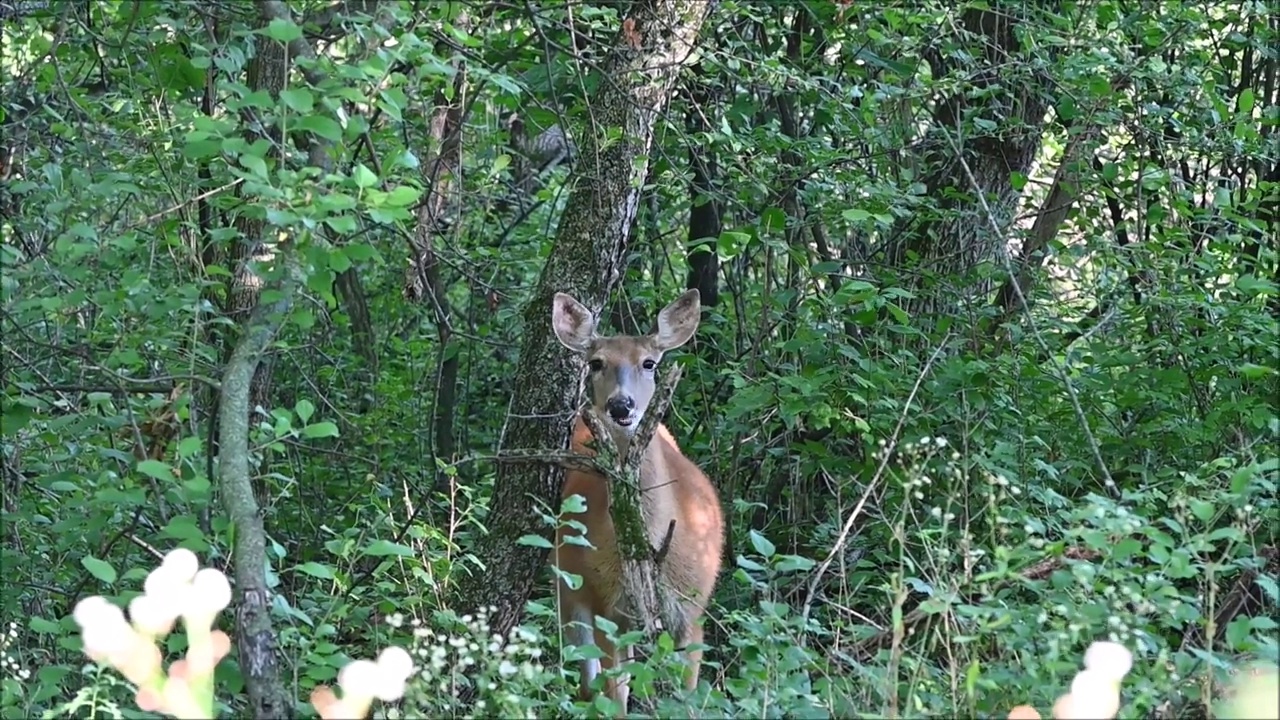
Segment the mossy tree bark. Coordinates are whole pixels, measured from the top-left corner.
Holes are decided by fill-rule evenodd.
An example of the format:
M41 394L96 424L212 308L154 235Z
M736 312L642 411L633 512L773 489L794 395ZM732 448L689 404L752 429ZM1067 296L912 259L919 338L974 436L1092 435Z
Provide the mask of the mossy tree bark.
M569 196L551 252L536 288L525 309L520 361L501 445L503 449L565 449L579 404L584 368L582 359L564 350L552 337L550 321L554 292L569 292L598 315L619 276L648 163L655 119L667 101L678 72L691 54L699 31L713 3L697 0L644 0L634 4L611 48L604 79L589 113L595 123L586 134ZM489 617L495 633L504 634L518 621L546 559L546 551L515 542L524 535L550 536L550 530L530 506L535 500L558 511L562 470L546 462L501 463L488 521L490 531L476 552L487 564L485 572L461 577L450 604L461 611L494 604L498 610ZM621 137L609 139L620 128Z

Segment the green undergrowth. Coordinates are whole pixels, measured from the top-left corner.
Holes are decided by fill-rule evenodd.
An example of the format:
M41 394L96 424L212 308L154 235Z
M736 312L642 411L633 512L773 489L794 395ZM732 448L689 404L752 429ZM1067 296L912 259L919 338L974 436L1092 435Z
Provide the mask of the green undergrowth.
M1225 459L1184 471L1179 491L1096 492L1071 501L1043 485L1016 482L987 470L983 457L959 452L941 437L902 443L885 467L882 494L895 487L902 502L854 517L853 531L823 556L785 553L763 532L751 530L740 538L706 619L709 646L698 690L688 697L668 690L679 661L668 635L639 651L643 661L632 667L632 704L664 718L689 706L705 717L995 716L1020 703L1046 708L1067 688L1084 649L1095 640L1112 640L1131 650L1135 665L1124 686L1122 716L1211 707L1236 669L1250 662L1276 662L1276 624L1265 610L1278 600L1275 582L1262 571L1275 505L1276 460L1244 465ZM608 699L582 704L574 696L576 674L562 667L549 580L529 603L523 623L506 638L494 637L486 611L461 617L440 605L453 573L471 571L475 564L449 536L465 536L482 513L475 509L442 530L419 527L399 542L377 539L379 525L333 533L322 554L297 564L278 546L272 554L280 648L301 715L315 713L306 700L319 685L333 684L344 664L394 644L409 649L417 665L403 699L377 708L378 717L461 716L468 712L454 700L465 685L478 689L476 716L579 717L608 712ZM6 617L2 710L4 717L71 716L150 717L133 706L130 685L84 661L69 616ZM94 560L84 564L104 596L121 604L135 595L145 570ZM234 653L217 668L216 685L223 715L235 714L243 684ZM187 543L214 557L226 556L220 537ZM876 553L869 549L873 523L888 539ZM184 649L181 632L165 639L167 655Z

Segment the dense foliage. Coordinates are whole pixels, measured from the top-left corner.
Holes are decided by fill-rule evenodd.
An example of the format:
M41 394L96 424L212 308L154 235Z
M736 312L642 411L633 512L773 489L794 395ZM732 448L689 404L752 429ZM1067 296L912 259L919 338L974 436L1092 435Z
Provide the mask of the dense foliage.
M730 525L726 563L708 619L705 681L694 698L659 697L657 715L786 717L992 715L1024 702L1047 709L1070 681L1091 641L1113 639L1133 652L1122 715L1210 713L1225 678L1244 662L1277 663L1280 290L1280 6L1273 0L1222 2L849 3L722 1L712 7L652 134L645 173L615 279L543 276L613 290L604 313L613 332L649 331L655 312L688 286L700 289L705 310L695 341L672 357L684 370L667 425L718 486ZM100 713L143 718L123 681L84 662L71 611L88 594L129 601L160 556L180 545L237 580L265 572L268 615L293 713L315 715L305 699L349 661L393 644L415 647L425 668L398 710L407 716L458 713L462 685L503 714L591 714L562 663L549 573L532 590L489 572L493 548L537 549L496 505L506 501L549 532L556 498L495 495L505 440L513 400L541 380L516 369L522 342L551 333L538 283L562 233L571 198L591 192L591 159L632 138L604 123L609 58L642 41L628 17L645 3L157 2L0 3L0 280L3 371L3 545L3 717ZM223 715L245 711L246 676L234 650L217 671ZM524 610L505 650L486 642L495 597ZM668 638L633 675L634 698L676 663ZM247 414L226 406L237 368L246 371ZM230 440L247 415L247 452Z

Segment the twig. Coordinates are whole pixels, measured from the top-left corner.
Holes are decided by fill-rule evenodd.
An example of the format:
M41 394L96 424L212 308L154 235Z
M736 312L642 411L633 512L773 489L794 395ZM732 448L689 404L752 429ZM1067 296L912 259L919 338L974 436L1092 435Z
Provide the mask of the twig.
M1105 490L1114 498L1119 498L1119 491L1107 467L1080 403L1074 386L1064 370L1053 356L1031 313L1029 304L1017 279L1017 274L1005 252L999 254L1003 266L1010 278L1009 286L1013 291L1024 314L1032 335L1044 354L1054 374L1066 389L1070 402L1090 449L1092 455L1103 477ZM1002 237L1003 233L987 201L984 193L952 134L947 131L945 135L979 202L988 223L997 238Z
M240 178L231 182L204 192L200 194L177 203L166 209L146 217L126 228L126 232L133 230L156 221L189 205L203 200L231 189L244 182L244 178Z
M836 556L842 551L854 523L859 516L872 491L877 487L886 469L897 443L899 435L918 390L932 365L939 356L951 335L949 331L934 351L918 375L905 403L899 418L875 473L856 505L847 518L835 542L825 559L819 564L810 581L803 606L802 617L808 620L819 583Z
M638 472L643 454L650 444L660 422L670 405L676 387L682 375L682 367L673 363L659 380L657 389L635 435L627 449L624 466L624 472Z

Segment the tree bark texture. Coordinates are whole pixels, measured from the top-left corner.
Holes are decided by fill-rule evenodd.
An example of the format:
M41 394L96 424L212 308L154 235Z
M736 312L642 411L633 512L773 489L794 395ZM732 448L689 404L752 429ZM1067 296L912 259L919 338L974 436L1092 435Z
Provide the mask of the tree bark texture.
M234 222L240 236L233 250L232 263L234 274L230 282L228 316L242 326L258 303L263 287L263 281L253 268L254 262L269 262L272 258L263 252L264 221L241 214ZM256 52L247 69L248 86L252 91L267 91L273 99L278 98L286 83L288 72L287 50L284 45L263 35L258 34ZM256 366L248 408L250 412L257 406L267 407L274 360L268 352ZM245 127L250 128L266 125L261 118L245 117ZM245 133L246 142L252 143L261 138L261 133L248 129ZM276 137L272 145L279 148L280 137Z
M553 339L550 322L553 296L556 291L570 292L598 316L621 271L629 229L636 212L656 118L668 98L678 70L688 58L712 3L696 0L643 0L633 5L618 34L606 66L605 79L589 111L594 123L586 137L552 250L524 314L521 355L501 445L504 453L511 449L566 449L574 415L579 411L585 361L564 349ZM494 632L504 635L518 620L546 559L546 551L514 542L526 533L549 538L551 530L530 507L531 498L557 511L563 475L561 468L545 462L501 463L488 519L489 531L476 552L487 564L486 572L461 577L450 606L468 609L492 604L499 610L490 616ZM622 137L605 142L610 129L622 129Z
M1041 145L1045 115L1051 100L1035 59L1029 55L1018 39L1021 21L1028 13L1057 8L1057 0L1042 0L1025 6L966 10L961 17L961 39L973 60L971 66L951 67L951 60L936 54L929 58L935 77L957 70L969 75L969 90L944 98L934 111L932 128L922 145L925 192L937 211L917 215L888 248L888 265L908 271L909 287L918 297L906 307L914 316L950 312L970 299L984 296L992 290L991 281L967 281L958 292L946 293L932 278L962 276L983 263L999 259L1005 251L1003 234L995 235L978 194L984 195L998 227L1009 228L1021 196L1012 179L1015 172L1026 176ZM977 187L970 181L963 164L972 171Z
M275 640L276 636L270 618L271 604L264 571L267 566L265 531L262 514L252 487L249 451L249 409L255 371L292 304L293 283L286 280L276 303L257 306L243 328L243 333L225 369L221 384L220 417L219 488L223 506L236 529L236 540L233 551L237 618L235 644L254 718L293 718L293 704L280 679Z

